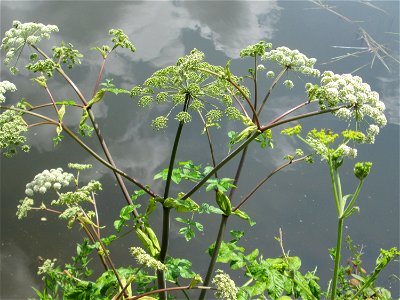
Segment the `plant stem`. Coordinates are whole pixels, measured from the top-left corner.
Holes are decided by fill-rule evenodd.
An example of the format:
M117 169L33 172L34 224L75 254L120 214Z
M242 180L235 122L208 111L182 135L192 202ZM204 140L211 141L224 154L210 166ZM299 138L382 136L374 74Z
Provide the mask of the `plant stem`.
M156 193L142 184L134 178L130 177L129 175L122 171L118 169L102 158L93 150L88 146L66 126L63 124L61 124L64 131L71 137L83 148L88 152L97 160L104 165L116 173L125 178L129 181L133 183L143 190L151 196L156 198L159 197ZM43 115L39 114L29 111L13 107L1 106L0 104L0 109L7 109L20 112L37 117L44 120L49 122L45 124L51 124L57 126L60 124L56 121Z
M347 215L351 210L358 196L360 191L363 184L363 180L360 180L359 185L358 185L356 190L352 198L349 203L345 209L343 213L343 216L347 217Z
M54 108L58 116L59 112L59 111L56 104L54 99L48 87L46 86L45 85L45 89L49 97L50 98Z
M256 132L251 136L236 149L227 156L212 170L199 182L189 191L180 199L184 200L189 197L205 184L205 182L212 176L221 168L239 153L253 140L260 134L260 132Z
M337 241L337 243L335 253L335 259L334 272L332 284L331 300L335 300L336 296L336 292L338 275L339 266L341 258L341 252L342 238L343 224L344 218L340 217L338 220Z
M285 73L288 69L286 66L285 68L281 70L281 71L275 79L271 85L265 97L264 98L262 103L257 113L258 117L259 116L270 96L273 89Z
M328 159L330 173L331 179L331 184L332 186L335 203L337 210L338 216L339 218L342 217L343 212L341 202L342 199L339 199L338 195L336 179L335 175L335 171L336 171L333 166L332 158L330 156Z
M181 286L177 287L173 287L162 289L155 290L144 293L138 296L137 296L126 298L126 300L134 300L139 299L146 296L158 293L165 291L176 291L183 290L198 289L207 290L212 289L212 288L205 286L192 286L194 287L186 286Z
M174 142L171 154L168 171L165 188L164 195L164 200L168 198L169 196L170 187L175 160L184 123L183 121L179 123ZM162 239L160 253L159 258L160 262L164 263L166 256L168 248L169 241L170 223L170 212L171 208L163 206L163 220ZM160 270L157 271L158 285L160 289L166 289L165 275L164 271ZM184 104L183 111L187 111L190 100L190 95L186 94L185 102ZM167 300L167 292L163 291L159 293L160 300Z
M107 145L101 133L98 125L91 110L92 109L88 109L89 117L94 128L99 141L105 155L108 161L115 170L116 166L110 153ZM61 67L56 69L60 74L70 85L76 93L84 105L87 106L87 102L85 98L79 89L75 84L63 70ZM132 201L130 197L129 193L123 180L120 174L114 171L114 174L126 201L128 204L132 204ZM49 58L46 53L34 45L32 46L35 50L45 58ZM132 213L137 217L140 216L135 208ZM98 75L101 76L101 74Z
M245 147L241 155L240 159L236 172L234 180L232 184L235 186L238 184L241 172L243 168L244 162L245 161L248 148L249 147ZM232 202L236 189L237 188L231 188L229 195L229 198Z
M257 86L257 55L255 55L254 58L254 76L253 80L254 84L254 109L256 112L257 108L258 91ZM254 120L256 116L253 116L253 123L254 121Z
M241 201L236 207L232 209L232 213L233 212L240 208L256 191L267 181L275 174L286 167L294 163L299 162L305 159L306 159L307 156L305 156L300 158L291 160L283 164L274 170L270 173L255 186Z
M217 260L218 256L218 255L222 241L228 218L228 216L224 215L222 215L221 219L221 223L220 223L218 235L215 244L212 256L207 272L205 279L203 284L206 286L209 284L213 274L213 270ZM202 290L199 297L199 300L204 300L207 290Z
M97 80L95 84L94 91L93 89L92 97L94 97L98 89L100 82L103 71L105 66L106 60L106 58L103 58L102 64L99 72Z
M97 160L104 165L129 181L133 183L143 190L152 197L158 198L158 194L156 194L151 190L139 182L134 178L130 177L129 175L122 171L118 169L108 162L102 158L93 150L88 146L81 140L67 127L63 124L62 126L64 131L69 135L82 147L88 152Z

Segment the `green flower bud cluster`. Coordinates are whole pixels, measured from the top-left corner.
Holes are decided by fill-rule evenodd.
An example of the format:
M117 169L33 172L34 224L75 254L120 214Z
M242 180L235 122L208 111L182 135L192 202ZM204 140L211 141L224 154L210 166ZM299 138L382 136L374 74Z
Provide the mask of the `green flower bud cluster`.
M279 47L274 50L265 53L262 57L263 60L269 60L277 63L284 67L291 69L293 71L312 76L316 77L320 77L320 70L313 68L316 62L316 58L309 58L297 50L292 50L286 47Z
M26 143L26 138L23 134L29 130L26 123L22 117L22 113L15 111L11 110L7 110L0 115L0 149L4 149L5 151L3 154L7 157L13 157L17 152L17 148L19 148L25 152L29 152L30 148Z
M30 198L26 197L24 199L19 201L20 204L17 206L17 210L16 215L18 219L21 219L27 216L28 211L30 211L31 210L34 203L34 200Z
M16 86L12 83L6 80L0 82L0 103L1 103L5 102L5 98L6 99L4 95L7 91L13 92L16 91Z
M225 76L225 68L218 66L214 66L204 62L204 53L194 48L189 54L178 59L176 65L167 67L159 70L152 74L149 78L145 80L143 87L137 86L131 89L131 97L138 97L138 106L145 107L149 107L154 101L158 104L171 104L172 108L166 116L160 116L152 121L152 126L156 129L166 128L169 115L174 109L179 109L178 107L184 105L185 101L190 97L189 112L184 114L178 113L175 120L188 122L193 118L188 116L193 111L201 111L207 106L211 106L212 110L217 108L221 104L227 107L232 106L232 94L242 97L223 76ZM231 74L230 79L238 84L242 79ZM250 94L249 90L245 87L241 87L245 93ZM218 101L216 103L211 103L210 99ZM212 75L208 72L218 74L218 76ZM213 118L216 120L221 118Z
M61 219L68 220L68 223L67 228L71 229L75 221L78 216L83 215L81 208L82 207L76 206L74 206L66 208L63 213L59 215L60 220Z
M139 106L144 108L145 107L150 107L153 101L153 97L149 95L145 95L147 96L142 96L139 101L138 103L138 107Z
M331 152L328 144L332 144L338 136L338 134L334 134L334 133L329 131L329 129L326 133L324 128L319 131L313 128L307 135L306 141L311 148L313 148L317 155L321 156L324 159L328 159L328 157Z
M25 195L32 197L36 193L44 194L50 189L60 190L62 186L65 187L75 180L74 175L68 172L64 172L62 168L55 169L45 170L44 171L36 175L32 181L26 185Z
M4 61L4 65L9 65L16 55L18 55L17 53L25 44L30 45L35 45L40 42L42 38L50 39L50 33L59 31L57 26L53 25L45 25L41 23L36 23L32 22L26 23L22 23L19 21L13 21L12 28L5 32L5 36L2 41L0 48L6 52L6 57ZM15 69L12 70L16 71Z
M34 73L38 72L45 73L48 77L52 77L53 75L53 71L58 68L60 67L60 65L56 63L51 59L46 59L44 60L40 60L35 63L26 65L26 69Z
M79 64L81 64L80 58L84 57L83 56L78 50L73 49L73 45L70 43L68 43L68 46L65 46L64 42L62 42L60 47L53 47L53 57L56 59L60 60L61 63L66 64L67 64L68 69L72 69L74 65Z
M151 125L154 129L159 130L167 128L168 118L164 116L159 116L153 120Z
M217 270L217 275L213 278L212 283L216 286L217 290L215 293L215 295L217 298L229 300L236 300L237 298L236 296L238 292L238 288L236 287L235 283L230 277L230 276L223 271L221 270Z
M283 82L283 86L284 84L288 89L292 89L294 85L294 83L290 80L286 80Z
M223 115L221 111L218 109L213 109L209 111L208 111L206 115L207 124L208 123L218 123L221 119Z
M270 78L274 78L275 77L275 73L272 71L268 71L266 74L267 77Z
M108 31L110 35L113 35L112 41L114 44L113 49L116 49L117 47L126 48L130 50L131 52L135 52L136 50L135 46L133 44L129 39L127 35L124 33L122 29L112 29Z
M240 111L236 108L232 106L228 107L227 107L225 111L225 115L227 116L229 120L240 120L242 115L241 115Z
M139 265L143 265L149 268L156 270L166 271L167 267L162 263L154 258L148 254L147 254L145 250L139 247L131 247L130 250L131 255L134 256Z
M265 54L266 50L272 48L272 44L270 43L265 43L265 41L261 41L256 44L250 45L240 51L240 57L250 57L261 56Z
M52 205L66 205L71 206L79 204L83 202L93 202L92 197L92 193L102 190L102 186L100 182L93 180L91 180L87 185L80 188L73 192L60 193L58 199L51 202Z
M179 112L176 116L176 117L174 118L180 122L185 123L191 122L192 118L192 117L188 112L182 111L183 112Z
M371 162L359 162L355 164L354 171L355 176L360 180L364 180L369 174L372 164Z
M204 103L197 99L194 99L189 105L189 109L196 111L202 111L200 110L204 109Z

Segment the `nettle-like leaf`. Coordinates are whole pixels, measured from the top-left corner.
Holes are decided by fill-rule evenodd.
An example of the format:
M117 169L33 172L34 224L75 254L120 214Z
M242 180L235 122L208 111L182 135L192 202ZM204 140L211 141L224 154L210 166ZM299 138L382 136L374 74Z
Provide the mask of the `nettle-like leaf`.
M186 241L190 241L191 239L195 237L196 231L202 232L203 230L203 226L201 223L197 222L192 219L182 218L178 217L174 219L176 220L176 221L184 224L187 225L187 226L180 228L179 233L185 237Z
M167 266L167 270L165 275L167 280L170 280L175 282L179 278L183 278L187 279L192 278L197 275L196 274L192 269L192 264L189 260L185 259L177 258L167 257L165 264Z
M229 73L229 79L240 85L241 78L235 76L228 72L226 68L212 65L204 61L204 53L194 48L191 53L179 59L176 65L167 67L159 70L154 73L144 82L143 86L137 86L131 89L131 96L138 99L138 105L142 107L149 107L153 104L158 104L173 107L168 110L168 113L153 120L152 125L155 129L160 129L165 128L173 110L178 109L180 111L174 118L180 122L189 122L192 120L191 113L196 112L205 113L207 125L218 123L225 112L229 119L240 119L240 113L236 108L232 106L232 97L237 97L241 98L242 96L226 79L227 74ZM177 107L187 104L189 109L184 115L181 111L183 110ZM242 90L249 94L249 90L245 87L241 86Z

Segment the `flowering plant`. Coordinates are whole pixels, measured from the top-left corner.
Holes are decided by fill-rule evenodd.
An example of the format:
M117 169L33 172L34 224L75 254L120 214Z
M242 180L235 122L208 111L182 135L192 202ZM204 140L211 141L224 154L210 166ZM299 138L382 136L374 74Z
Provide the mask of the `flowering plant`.
M16 86L7 80L0 83L0 148L7 157L14 156L19 150L28 151L26 132L34 126L55 126L54 144L60 144L66 134L100 163L113 172L126 201L114 223L115 234L104 237L96 203L103 186L99 181L91 180L82 186L79 174L92 166L87 164L69 163L71 173L59 168L45 170L34 177L25 187L26 196L17 207L17 216L20 220L32 211L46 211L66 220L68 229L77 224L88 236L78 247L77 253L70 264L60 265L53 259L45 260L38 273L43 276L44 291L35 290L40 299L55 299L59 297L67 299L151 299L156 293L160 299L166 299L175 291L180 291L189 299L188 290L200 290L199 299L205 299L208 290L212 289L217 298L232 299L250 299L259 298L286 299L291 298L318 299L324 295L332 299L355 298L367 292L383 299L383 295L390 295L389 291L374 286L377 276L386 265L400 254L396 249L382 250L375 270L370 274L364 274L362 285L343 290L343 276L340 272L343 221L359 210L355 204L362 186L372 167L372 162L356 162L354 168L354 174L359 182L353 194L343 195L338 169L348 160L357 158L357 144L373 144L382 127L386 125L385 106L375 91L359 77L348 74L338 75L330 71L321 73L315 66L316 60L288 47L273 48L272 44L263 41L247 47L240 52L240 58L255 64L244 77L231 73L230 60L222 67L206 62L204 53L196 49L178 59L176 64L158 70L140 85L128 90L118 88L109 80L101 84L105 64L111 53L119 48L135 52L136 48L122 29L110 29L111 44L93 48L101 54L102 64L91 100L87 99L67 74L64 65L69 69L80 63L83 56L69 43L52 48L52 56L39 47L42 38L50 39L50 34L58 31L57 26L15 21L12 28L6 32L0 48L6 52L5 65L16 62L10 69L12 73L18 72L17 64L24 47L28 47L30 61L25 67L28 71L37 74L32 78L46 93L50 101L34 107L24 99L15 106L7 106L6 93L16 92ZM252 195L276 173L296 163L313 161L316 156L328 165L334 199L338 216L338 236L336 249L331 252L334 262L334 273L330 287L323 295L315 272L300 273L301 259L290 255L283 248L282 233L278 239L284 257L264 259L257 248L248 254L245 248L238 245L244 232L231 231L234 239L228 242L223 241L228 219L235 216L254 226L255 222L242 208ZM171 117L178 122L168 167L153 177L165 181L163 191L157 191L119 168L115 163L92 109L109 93L130 95L140 108L159 105L163 112L149 123L157 131L169 126ZM307 155L302 148L286 155L284 164L272 171L258 183L235 205L234 198L249 145L256 140L262 148L273 148L272 128L322 114L331 114L347 124L347 129L340 135L324 128L315 128L302 135L302 125L282 129L283 136L297 136L310 150ZM191 213L191 218L177 217L176 221L184 225L179 231L189 242L204 226L195 218L204 213L217 215L221 220L216 240L208 250L211 257L206 274L200 275L193 271L191 262L185 259L168 257L171 210L180 213ZM275 87L280 82L290 90L294 85L293 81L282 78L291 71L303 76L321 77L319 83L305 84L306 99L280 115L264 120L263 112L270 103ZM211 165L204 167L191 161L177 162L176 156L183 130L197 119L206 135L211 157ZM212 130L223 125L222 119L225 114L228 122L238 122L241 131L229 131L229 154L218 162L213 149ZM141 245L130 247L130 253L136 259L128 266L116 267L108 247L122 236L134 232L136 236L135 243ZM80 102L55 100L47 82L56 74L60 75L75 92ZM217 262L229 263L232 270L243 270L248 281L239 287L224 270L214 270ZM234 157L240 157L240 162L232 178L220 177L220 172ZM149 222L158 206L163 211L162 232L158 235ZM70 108L79 109L82 116L76 127L65 124L64 118ZM94 253L105 272L93 279L93 269L88 266ZM84 140L94 132L104 154L97 153ZM201 189L214 194L215 202L212 206L196 194ZM263 90L258 84L261 75L270 81L269 89ZM46 192L56 198L49 203L44 203L43 196ZM176 194L171 192L171 182L178 184L180 192ZM307 107L314 107L314 111L291 115ZM138 188L131 196L126 181ZM146 210L141 209L138 198L146 199ZM180 183L185 181L195 184L188 190ZM43 112L44 107L52 107L52 116ZM269 64L281 68L277 76ZM185 280L189 283L183 287L178 280ZM39 119L40 123L32 123L31 118ZM253 88L246 87L249 81Z

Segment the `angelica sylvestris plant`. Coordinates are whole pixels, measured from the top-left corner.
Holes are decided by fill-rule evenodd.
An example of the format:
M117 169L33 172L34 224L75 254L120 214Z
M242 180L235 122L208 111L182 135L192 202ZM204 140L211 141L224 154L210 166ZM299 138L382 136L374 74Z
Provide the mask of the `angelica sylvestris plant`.
M247 74L235 75L231 70L231 61L216 66L207 62L205 53L197 49L178 59L176 63L156 71L141 84L126 90L118 87L112 79L103 79L108 59L116 51L136 52L136 47L121 29L110 29L111 44L91 48L100 54L101 66L89 99L66 73L73 67L78 68L84 56L67 41L46 50L41 48L40 41L58 31L57 26L15 21L2 40L1 48L6 54L4 62L13 74L17 72L21 57L27 56L29 61L24 67L31 75L36 87L44 90L49 99L35 106L29 103L29 94L15 105L7 105L8 92L20 96L14 84L8 81L0 82L0 147L5 157L14 156L19 150L28 151L26 132L37 126L53 126L55 147L64 147L63 139L68 136L85 151L113 173L126 202L113 224L114 232L106 236L103 229L109 225L101 222L97 204L103 200L101 183L95 180L81 182L80 173L93 166L70 162L68 172L57 166L39 173L24 187L26 196L17 204L17 218L22 219L29 214L41 212L65 221L68 229L79 228L87 237L77 245L77 252L70 263L62 264L54 259L46 259L37 273L43 276L44 288L34 290L41 299L157 299L198 297L202 299L213 296L224 299L252 299L256 298L287 299L295 298L318 299L324 294L338 300L344 294L354 298L363 293L390 293L383 288L376 288L374 284L379 273L388 263L399 255L398 249L382 250L376 270L367 276L357 290L349 288L343 292L343 279L340 275L343 221L360 209L355 205L361 188L372 166L371 162L357 162L354 167L354 173L359 183L353 194L343 195L339 170L346 161L357 157L357 145L361 143L372 144L387 121L384 114L385 107L374 90L359 77L347 74L337 75L330 71L321 72L315 68L316 59L308 57L299 51L261 41L240 51L240 56L249 66ZM276 173L296 163L313 161L316 156L328 166L338 218L337 248L331 252L334 259L334 275L328 291L323 293L315 271L300 273L301 258L289 256L283 247L282 232L278 239L284 257L265 259L257 248L251 251L240 245L244 232L230 230L234 240L224 240L230 216L239 217L253 227L256 223L244 209L247 202ZM156 191L146 182L141 182L115 164L92 108L107 99L109 92L124 97L127 93L142 110L157 107L158 116L149 122L155 133L169 126L177 127L168 165L154 175L154 180L163 180L163 190ZM310 150L298 149L285 155L283 164L265 174L241 199L235 202L235 191L239 184L249 145L255 142L272 156L274 143L272 128L322 114L333 114L347 129L339 135L323 128L316 128L304 134L300 124L282 129L282 135L298 137ZM171 210L178 214L174 221L180 223L179 233L189 242L204 230L201 214L213 214L221 220L215 242L207 249L210 257L206 274L198 274L186 258L170 257ZM274 90L278 85L286 86L288 93L293 87L292 73L311 81L305 87L304 99L279 115L267 120L262 112L272 106ZM200 122L202 129L198 136L199 146L210 152L210 161L176 161L176 154L180 145L183 130L190 130L194 122ZM133 244L126 252L129 261L127 266L116 266L109 246L125 235L132 235ZM226 157L219 161L215 155L213 132L234 121L237 131L228 131ZM59 99L54 96L50 84L54 77L59 77L77 94L75 99ZM217 263L228 263L232 271L241 271L248 281L239 287L225 269L213 272ZM240 162L232 174L221 177L220 172L237 156ZM66 125L64 117L76 110L82 117L77 125ZM153 212L161 208L163 212L160 231L152 227ZM102 153L95 152L85 141L90 137L98 139ZM92 264L97 261L103 268L104 273L94 274ZM214 204L206 203L200 189L215 199ZM260 86L260 78L268 79L269 87ZM301 112L306 106L312 109Z

